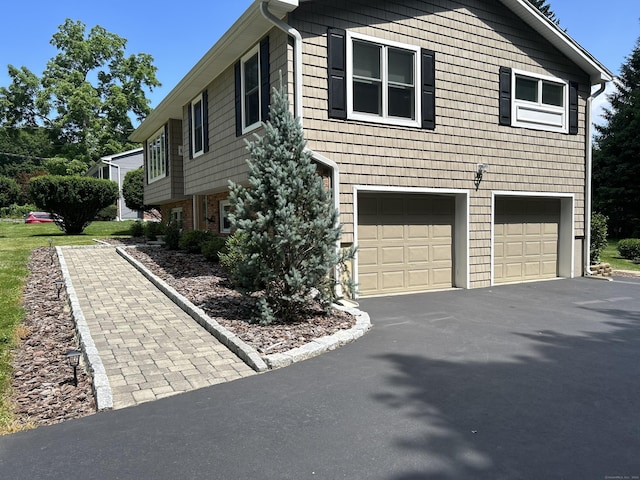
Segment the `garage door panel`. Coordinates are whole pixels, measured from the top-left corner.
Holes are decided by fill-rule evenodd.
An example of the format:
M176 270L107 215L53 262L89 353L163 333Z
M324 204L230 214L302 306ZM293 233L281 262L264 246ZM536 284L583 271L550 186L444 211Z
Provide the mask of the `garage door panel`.
M358 277L360 294L364 296L377 294L425 291L436 288L444 288L453 286L452 275L453 240L455 213L455 200L453 196L394 194L377 193L358 195ZM366 220L364 225L360 220L364 213Z
M382 257L380 262L384 265L389 265L404 264L404 246L399 246L397 247L385 247L381 248Z
M500 283L557 277L558 237L560 217L560 203L558 199L503 197L497 197L495 207L493 252L494 256L494 283Z
M408 261L413 264L417 263L421 263L428 262L430 258L429 253L429 246L407 246L408 256Z

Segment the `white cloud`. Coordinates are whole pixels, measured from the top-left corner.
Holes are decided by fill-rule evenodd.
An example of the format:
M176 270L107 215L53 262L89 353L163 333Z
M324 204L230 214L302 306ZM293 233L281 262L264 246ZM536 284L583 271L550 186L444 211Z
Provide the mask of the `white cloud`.
M603 116L604 111L606 108L610 108L610 104L608 100L608 96L616 91L615 80L612 82L608 82L605 91L593 100L592 105L592 122L596 124L601 125L605 123ZM593 91L597 91L598 87L594 87Z

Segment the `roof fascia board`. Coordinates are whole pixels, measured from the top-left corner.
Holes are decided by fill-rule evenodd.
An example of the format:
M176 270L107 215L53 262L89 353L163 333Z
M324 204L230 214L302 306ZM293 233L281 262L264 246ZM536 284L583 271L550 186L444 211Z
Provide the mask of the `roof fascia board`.
M613 80L614 74L574 40L564 31L549 19L530 3L525 0L500 0L526 23L544 37L559 50L589 74L592 84L598 84Z

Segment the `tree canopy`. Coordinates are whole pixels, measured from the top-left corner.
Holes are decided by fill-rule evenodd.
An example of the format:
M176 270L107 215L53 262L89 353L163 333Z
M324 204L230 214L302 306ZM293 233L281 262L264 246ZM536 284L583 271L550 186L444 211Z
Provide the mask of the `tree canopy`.
M622 66L616 84L618 90L607 96L611 107L604 112L605 124L600 126L596 125L597 133L593 159L593 172L594 210L609 216L609 233L618 238L634 235L640 235L640 62L640 37L631 54Z
M144 53L125 56L127 40L96 25L87 34L84 22L67 19L53 36L50 42L59 53L51 59L40 78L26 67L7 66L12 83L7 87L0 87L0 125L12 129L29 128L33 129L42 128L49 134L53 143L60 147L58 154L66 158L82 160L87 164L100 157L137 147L128 142L128 137L133 130L132 117L139 121L143 120L150 111L149 101L146 96L146 90L151 90L159 85L152 56Z

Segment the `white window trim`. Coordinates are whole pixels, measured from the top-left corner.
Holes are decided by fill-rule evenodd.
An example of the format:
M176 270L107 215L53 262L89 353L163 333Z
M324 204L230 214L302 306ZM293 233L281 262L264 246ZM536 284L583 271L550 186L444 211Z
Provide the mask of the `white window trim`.
M183 222L183 208L181 207L171 208L171 221Z
M261 64L259 43L257 44L242 57L240 62L241 82L241 108L242 134L250 133L263 125L261 116L262 110L262 96L261 73ZM257 54L258 66L258 114L259 120L251 125L246 125L245 112L245 71L244 66L247 60Z
M219 217L220 233L229 233L231 232L231 228L225 228L224 225L224 207L228 206L232 205L231 204L230 200L226 199L227 200L223 200L219 201Z
M564 133L568 133L569 86L568 82L559 78L537 74L513 68L511 81L512 83L512 126L552 132ZM518 76L530 78L539 82L546 81L557 84L563 85L563 107L542 104L541 100L534 102L516 99L516 78ZM556 122L552 121L554 117L558 120ZM539 89L539 95L541 95L541 89ZM524 118L528 115L529 119Z
M375 37L347 31L346 59L347 71L347 119L356 120L391 125L414 127L421 128L421 75L420 60L421 48L415 46L398 42L380 39ZM369 114L353 111L353 40L359 40L379 45L383 47L393 47L404 50L410 51L414 53L414 98L415 120L384 116L388 107L387 94L387 68L382 64L381 72L383 88L383 116Z
M204 127L205 129L204 115L209 113L204 111L203 95L201 93L193 99L190 104L190 109L189 114L191 118L191 129L190 148L195 148L195 115L194 110L196 103L200 102L202 109L202 119L201 117L203 131L202 148L201 150L191 152L191 156L195 158L204 154L204 140L205 136Z
M168 153L166 147L165 129L164 124L158 131L147 140L146 156L147 164L147 180L149 184L151 184L161 179L166 178L166 166ZM158 159L151 156L151 147L159 137L162 137L162 151L164 155L160 163L157 163ZM153 163L155 164L155 169L154 167ZM155 175L151 175L155 172Z

